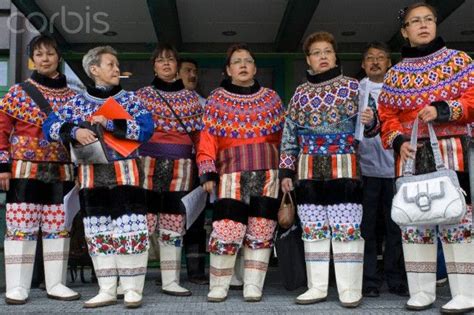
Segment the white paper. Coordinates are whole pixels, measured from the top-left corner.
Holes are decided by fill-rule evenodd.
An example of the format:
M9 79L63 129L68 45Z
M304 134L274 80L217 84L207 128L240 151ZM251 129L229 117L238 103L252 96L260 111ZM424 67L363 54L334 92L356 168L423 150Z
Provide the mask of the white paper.
M63 203L64 201L65 221L66 228L69 232L71 229L74 218L79 211L80 209L79 194L79 190L80 190L78 185L76 185L64 196Z
M210 201L208 201L212 204L216 202L217 198L217 194L216 187L214 187L212 193L210 195Z
M6 61L0 61L0 86L7 86L8 82L8 62Z
M359 108L356 126L355 135L355 139L359 141L363 141L364 135L364 126L361 122L360 118L362 113L364 112L368 105L369 95L370 90L371 86L369 80L363 80L360 82L360 86L359 91L364 91L364 93L363 94L359 93Z
M206 205L207 196L207 192L201 187L203 186L198 186L198 187L185 196L181 200L185 206L186 212L186 229L188 230L204 209Z

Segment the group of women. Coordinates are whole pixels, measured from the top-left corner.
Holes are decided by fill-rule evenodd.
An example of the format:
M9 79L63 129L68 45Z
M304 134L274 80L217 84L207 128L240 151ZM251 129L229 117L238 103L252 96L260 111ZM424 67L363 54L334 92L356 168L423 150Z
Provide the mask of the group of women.
M94 83L84 93L76 94L67 88L64 76L58 72L60 53L55 42L46 36L35 37L29 48L36 70L26 84L14 85L0 103L0 189L7 190L7 228L5 254L8 304L24 304L28 298L39 229L43 240L47 297L62 300L77 300L81 296L64 285L69 242L62 199L77 178L79 184L81 208L85 211L84 226L87 243L99 284L99 293L85 303L85 307L93 308L117 303L117 292L123 290L125 307L133 308L141 306L148 254L148 236L158 230L163 293L185 297L191 294L179 281L182 242L185 231L185 209L180 199L200 183L207 192L217 194L209 243L210 261L210 289L207 301L220 302L226 300L239 249L244 253L244 297L245 301L260 301L274 237L280 192L295 190L298 215L302 225L308 283L308 290L295 300L300 304L311 304L327 299L331 245L340 302L344 307L357 307L361 301L364 242L359 231L362 215L361 186L354 133L358 109L358 81L344 75L337 57L334 37L325 31L308 35L303 48L309 68L306 82L298 86L286 110L276 92L261 86L255 78L257 71L255 56L246 45L232 45L227 52L224 81L208 97L205 108L200 107L197 93L185 89L181 80L176 78L178 55L173 47L160 43L151 57L155 76L151 84L133 93L120 87L117 54L110 46L96 47L83 57L84 70ZM414 118L419 117L423 122L435 121L446 164L457 172L465 191L469 192L467 155L474 102L474 66L466 53L446 48L442 39L436 37L436 12L431 6L419 2L400 12L401 32L408 42L402 51L402 60L388 72L380 98L378 114L367 108L361 115L365 135L370 136L380 131L385 147L394 149L397 155L397 168L416 153L407 140ZM474 309L474 252L471 238L472 212L470 208L460 224L438 227L445 252L453 300L442 307L445 312L460 312ZM404 228L402 235L410 295L407 308L417 310L429 308L435 300L436 226ZM71 145L87 145L98 139L93 125L99 125L115 137L140 142L140 148L125 157L106 144L109 162L105 164L79 163L76 177L66 149ZM416 152L418 174L433 170L425 129L420 128L421 139ZM113 119L94 114L110 96L128 113L128 118Z

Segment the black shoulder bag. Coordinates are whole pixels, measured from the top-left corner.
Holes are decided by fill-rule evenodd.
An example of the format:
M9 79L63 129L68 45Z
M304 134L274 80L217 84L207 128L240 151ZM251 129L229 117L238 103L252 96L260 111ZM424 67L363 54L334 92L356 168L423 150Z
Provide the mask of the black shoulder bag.
M190 132L188 132L186 127L179 116L177 114L166 99L162 96L158 90L158 89L155 88L154 90L158 95L165 103L175 117L178 121L184 130L191 140L191 141L193 144L193 154L195 154L196 148L195 149L195 144L192 136Z
M41 111L47 115L48 117L52 110L52 109L49 103L38 89L31 83L27 81L26 81L19 84L21 87L39 107Z

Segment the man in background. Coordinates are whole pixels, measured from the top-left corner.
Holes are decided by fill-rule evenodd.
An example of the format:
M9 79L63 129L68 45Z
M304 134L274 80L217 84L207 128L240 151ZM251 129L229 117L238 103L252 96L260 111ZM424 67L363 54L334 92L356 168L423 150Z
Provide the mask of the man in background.
M186 233L184 237L184 245L186 262L187 268L188 280L193 283L205 285L209 283L208 276L205 275L206 241L206 230L204 229L205 217L205 209L192 225ZM194 59L186 58L181 58L178 67L178 76L183 82L186 89L194 91L196 90L198 83L198 68L197 63ZM198 95L200 104L204 107L206 99L197 93Z
M391 293L403 296L408 295L402 252L401 235L400 229L393 221L390 214L392 201L394 194L394 179L395 175L393 150L384 150L382 146L380 136L372 138L362 138L359 145L360 163L363 182L363 216L361 224L361 230L362 236L365 240L363 293L364 297L378 297L383 278L377 269L377 232L381 229L385 231L384 269L385 279ZM377 102L386 72L391 65L390 51L387 45L381 42L373 42L368 45L363 55L362 66L367 76L360 82L359 95L359 109L362 113L368 105L375 112L377 108ZM378 216L383 216L383 220L377 220ZM385 226L380 226L381 221Z

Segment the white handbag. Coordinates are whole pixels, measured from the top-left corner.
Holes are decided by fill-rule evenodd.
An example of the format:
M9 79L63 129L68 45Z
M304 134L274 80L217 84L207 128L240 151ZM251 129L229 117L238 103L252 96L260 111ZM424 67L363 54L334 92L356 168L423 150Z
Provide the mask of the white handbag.
M431 145L434 156L436 167L436 171L431 173L415 175L415 161L412 159L408 159L403 168L403 176L397 179L396 184L396 192L392 204L391 216L394 222L401 226L433 225L442 224L454 224L460 222L466 211L465 193L461 188L455 171L446 168L441 157L438 141L435 132L431 123L428 123L428 127ZM410 144L413 148L417 149L418 118L414 121Z

